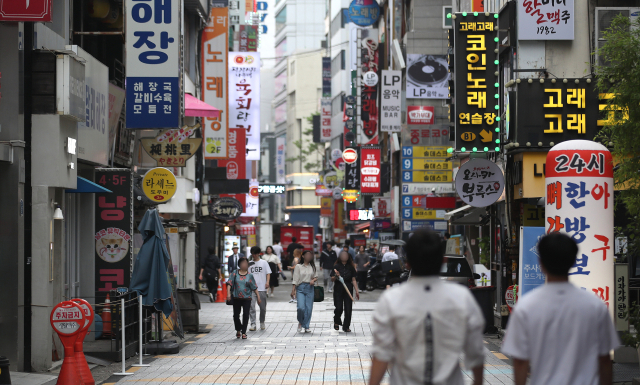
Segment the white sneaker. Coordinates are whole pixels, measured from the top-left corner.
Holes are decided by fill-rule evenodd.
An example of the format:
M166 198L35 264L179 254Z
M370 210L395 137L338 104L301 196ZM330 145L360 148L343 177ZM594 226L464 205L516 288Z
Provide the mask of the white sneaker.
M309 329L305 329L305 333L311 333L311 330Z
M261 330L265 330L266 328L265 324L263 323L261 323L261 327L260 328Z
M299 323L298 329L297 327L297 332L299 333L303 332L301 331L303 330L301 325Z
M251 325L251 328L248 330L252 331L256 331L256 325Z
M294 299L293 302L296 303L297 303L297 299Z
M290 303L294 303L294 299L290 299L289 302Z
M329 288L328 293L332 293L334 291L330 289Z

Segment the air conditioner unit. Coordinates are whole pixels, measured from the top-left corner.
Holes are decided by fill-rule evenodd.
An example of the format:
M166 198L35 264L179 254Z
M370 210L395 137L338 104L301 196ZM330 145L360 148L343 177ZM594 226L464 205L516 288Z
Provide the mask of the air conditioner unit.
M609 64L604 59L598 55L598 51L606 42L603 36L605 31L609 29L615 17L621 14L626 17L629 17L631 24L631 28L637 28L636 22L640 14L640 8L622 7L595 7L595 24L596 46L596 64L600 66L605 66Z

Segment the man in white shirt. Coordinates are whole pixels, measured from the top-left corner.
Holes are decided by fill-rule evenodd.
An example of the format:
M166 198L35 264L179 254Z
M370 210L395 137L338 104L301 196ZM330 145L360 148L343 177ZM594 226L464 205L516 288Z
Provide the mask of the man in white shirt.
M389 247L389 251L384 254L382 260L382 262L386 262L391 260L395 260L398 259L398 255L395 252L396 245L390 245Z
M261 248L255 246L250 249L252 257L249 266L249 273L253 275L258 289L258 293L260 296L260 301L259 305L260 309L260 318L261 330L265 330L266 305L267 301L267 290L269 287L270 274L272 273L268 263L260 257ZM252 298L250 310L250 320L251 326L250 331L256 331L256 312L255 307L257 300L256 292L252 292Z
M373 360L371 368L370 385L379 385L388 367L391 366L389 384L413 385L432 384L463 385L464 381L458 358L464 352L466 367L472 370L474 379L473 385L482 385L484 353L483 341L484 319L478 304L468 289L456 283L440 280L439 274L445 252L439 234L422 229L415 232L408 241L406 247L408 262L412 269L412 276L407 283L385 291L379 299L373 318Z
M284 250L281 245L279 240L277 243L272 246L274 252L278 257L280 259L282 258L282 254Z
M575 262L579 247L572 238L562 233L551 233L540 240L537 247L541 266L547 277L547 283L526 294L519 300L510 316L506 334L502 347L502 352L512 357L516 385L525 385L530 371L530 385L564 384L603 385L612 383L612 364L609 352L621 344L605 303L590 291L585 291L568 282L568 274Z

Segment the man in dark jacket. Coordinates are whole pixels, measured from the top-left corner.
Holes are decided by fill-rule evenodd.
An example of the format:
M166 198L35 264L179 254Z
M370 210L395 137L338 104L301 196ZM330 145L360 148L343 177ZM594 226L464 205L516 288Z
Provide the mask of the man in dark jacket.
M333 292L334 282L330 280L330 275L333 269L333 267L337 259L337 255L332 249L331 243L327 242L325 245L325 250L321 253L320 260L320 265L323 271L324 288L329 292Z
M201 269L199 279L206 282L209 293L210 301L214 303L217 292L218 283L222 278L220 261L215 254L215 246L211 245L208 249L208 255L200 261L200 265Z

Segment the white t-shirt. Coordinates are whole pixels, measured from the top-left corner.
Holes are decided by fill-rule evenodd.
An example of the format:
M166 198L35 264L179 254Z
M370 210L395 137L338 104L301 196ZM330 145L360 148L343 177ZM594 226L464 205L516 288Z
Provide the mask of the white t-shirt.
M273 249L275 254L280 258L281 258L283 250L282 246L278 245L280 244L276 244L272 246Z
M387 252L383 255L382 262L391 261L389 260L394 260L398 259L398 255L394 252L392 251L388 251L390 252Z
M271 274L271 270L268 264L265 260L261 259L258 261L251 260L250 265L248 270L250 274L252 274L256 282L257 288L258 286L258 291L266 291L265 285L267 281L267 274Z
M502 352L514 358L529 361L531 369L530 385L565 384L599 385L598 357L608 355L610 351L621 344L605 303L590 291L585 291L567 282L546 284L526 294L519 300L510 317L505 338L502 347ZM613 306L613 301L608 305Z
M281 264L281 261L279 257L275 254L264 254L262 257L262 259L266 261L268 263L273 263L277 265Z

